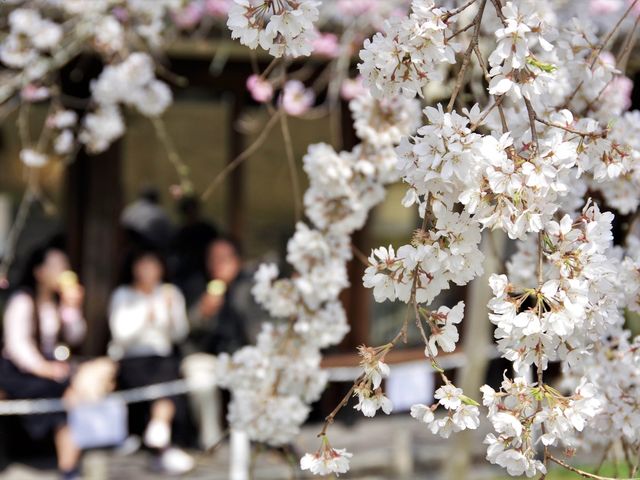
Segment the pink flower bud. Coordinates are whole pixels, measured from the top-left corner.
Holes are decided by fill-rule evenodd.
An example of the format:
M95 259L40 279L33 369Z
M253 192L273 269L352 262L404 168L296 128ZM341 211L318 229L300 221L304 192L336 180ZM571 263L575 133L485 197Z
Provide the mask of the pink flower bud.
M320 33L313 41L312 43L315 54L329 58L335 58L339 55L340 47L337 35L332 33Z
M254 100L260 103L264 103L270 101L273 96L273 87L269 81L265 79L263 79L258 75L254 74L247 79L246 86L250 92Z
M315 101L315 95L312 90L306 88L303 83L298 80L290 80L285 84L281 98L282 105L287 114L294 116L300 116L309 110Z

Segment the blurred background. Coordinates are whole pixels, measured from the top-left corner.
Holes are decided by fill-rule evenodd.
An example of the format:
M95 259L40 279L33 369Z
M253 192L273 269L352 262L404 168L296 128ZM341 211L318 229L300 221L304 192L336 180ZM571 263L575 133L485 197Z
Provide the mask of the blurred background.
M160 135L150 120L132 111L126 112L127 133L104 152L93 156L81 151L69 162L51 162L40 171L38 195L31 202L17 240L0 299L0 311L23 272L32 250L55 237L63 237L71 266L85 290L83 310L88 332L77 354L90 357L105 355L110 341L109 305L131 245L131 222L124 221L123 212L142 198L150 199L165 220L161 247L179 268L183 252L176 250L176 239L196 221L234 239L240 247L243 268L252 272L262 260L276 261L286 273L286 241L295 232L293 189L283 139L276 128L241 164L225 173L230 163L258 139L269 119L264 107L253 100L244 84L253 72L252 63L264 71L271 59L266 55L255 54L228 38L219 18L203 16L191 20L186 15L161 57L173 81L174 102L162 117L166 135ZM332 438L341 438L341 446L355 454L351 470L344 478L397 479L442 479L442 463L457 451L473 464L467 479L504 479L484 461L483 428L452 446L434 436L407 415L408 406L416 402L428 402L437 384L416 336L388 357L393 373L385 388L397 407L391 416L365 419L351 408L342 409ZM316 403L299 441L288 450L274 450L256 444L252 452L254 478L302 478L295 465L301 453L314 450L319 423L337 404L358 374L355 350L360 344L375 345L385 344L402 323L404 311L401 305L375 303L361 281L365 266L355 259L349 266L351 286L342 296L351 330L341 345L328 351L323 364L333 379L320 401ZM33 442L15 417L0 417L0 479L57 478L53 446L50 438ZM27 173L19 155L18 111L4 110L0 133L0 255L6 255L10 233L23 199ZM356 143L347 102L341 99L330 113L315 111L289 120L298 179L303 192L307 184L301 160L309 144L327 141L337 149L351 149ZM353 245L367 257L372 247L404 244L418 225L417 213L400 205L405 188L397 183L388 188L386 199L372 213L365 227L354 235ZM144 451L130 453L111 448L85 452L84 475L90 479L158 478L149 471ZM233 459L227 438L209 453L198 444L198 419L188 418L180 444L196 458L196 469L183 478L204 479L227 479ZM83 53L61 71L59 81L67 107L82 115L91 82L103 68L97 57ZM290 67L304 69L305 82L310 84L322 76L333 59L314 54L308 62ZM491 354L478 382L497 385L508 365ZM48 105L33 104L29 118L31 130L38 131L47 117ZM448 290L436 303L451 305L470 296L467 287ZM442 362L448 370L464 368L466 363L463 347ZM579 478L572 473L549 474L548 479ZM353 55L347 70L355 76L357 59ZM595 460L586 457L577 461L592 469ZM617 466L606 464L601 473L614 474ZM638 89L633 94L634 108L640 107ZM218 421L224 427L224 397ZM413 392L397 387L413 381ZM326 92L318 94L317 106L325 102Z

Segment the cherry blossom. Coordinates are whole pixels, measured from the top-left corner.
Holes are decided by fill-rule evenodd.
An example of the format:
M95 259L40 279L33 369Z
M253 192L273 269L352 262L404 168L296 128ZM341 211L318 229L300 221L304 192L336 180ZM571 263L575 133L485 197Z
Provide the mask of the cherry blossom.
M337 476L342 473L346 473L349 468L349 459L353 456L344 449L334 449L329 446L325 436L323 442L321 449L314 454L307 453L301 458L300 465L302 470L310 470L312 474L325 475L333 473Z
M238 38L242 44L254 49L259 45L275 57L286 55L295 56L308 56L313 49L312 42L315 37L314 23L318 17L318 2L314 0L306 0L270 2L262 0L235 0L230 10L227 24L231 31L232 38Z

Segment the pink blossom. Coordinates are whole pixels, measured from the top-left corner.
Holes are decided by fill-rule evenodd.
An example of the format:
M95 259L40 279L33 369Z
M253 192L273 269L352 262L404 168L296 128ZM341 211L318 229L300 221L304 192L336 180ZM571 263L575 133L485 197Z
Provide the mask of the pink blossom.
M258 102L263 103L267 102L271 100L273 96L273 87L269 81L265 79L263 79L258 75L254 74L249 77L246 82L246 87L250 92L254 100Z
M286 113L293 116L299 116L308 111L313 104L315 99L315 95L312 90L306 88L302 82L298 80L290 80L285 84L281 98L282 105Z
M312 43L315 54L329 58L335 58L339 55L340 47L337 35L332 33L320 33L313 41Z
M223 18L227 16L230 8L231 4L230 0L206 0L205 4L205 8L207 15L214 17L218 17Z
M202 18L205 12L201 3L192 2L185 7L173 13L173 18L176 25L182 29L191 29L198 25Z
M344 100L349 101L365 93L365 88L361 76L357 76L356 78L352 79L346 78L342 85L340 90L341 96Z
M603 63L607 65L614 66L616 65L616 61L615 57L611 52L607 51L604 51L600 53L599 58Z
M368 13L372 11L376 8L377 4L377 0L339 0L336 7L340 13L346 16L359 16Z
M589 4L589 12L593 15L605 15L617 12L622 6L623 2L620 0L591 0Z
M614 96L617 100L617 104L624 110L629 109L632 103L631 96L634 85L632 80L625 76L618 75L620 76L615 76L606 88L603 94L604 97Z
M129 13L127 9L123 7L115 7L112 11L113 14L115 18L119 21L123 23L127 22L129 19Z
M42 86L38 86L33 84L28 84L21 90L21 95L24 100L28 102L35 102L42 101L50 97L50 92L48 88Z

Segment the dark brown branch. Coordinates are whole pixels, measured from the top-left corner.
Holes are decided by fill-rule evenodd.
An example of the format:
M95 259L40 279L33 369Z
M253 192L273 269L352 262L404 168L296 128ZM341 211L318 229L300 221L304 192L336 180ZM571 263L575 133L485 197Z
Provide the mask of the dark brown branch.
M455 85L449 102L447 106L447 112L451 112L452 110L463 83L465 74L469 64L471 56L477 44L480 31L481 20L483 15L487 0L482 0L482 2L472 24L475 26L472 38L464 54L462 65L457 77Z

